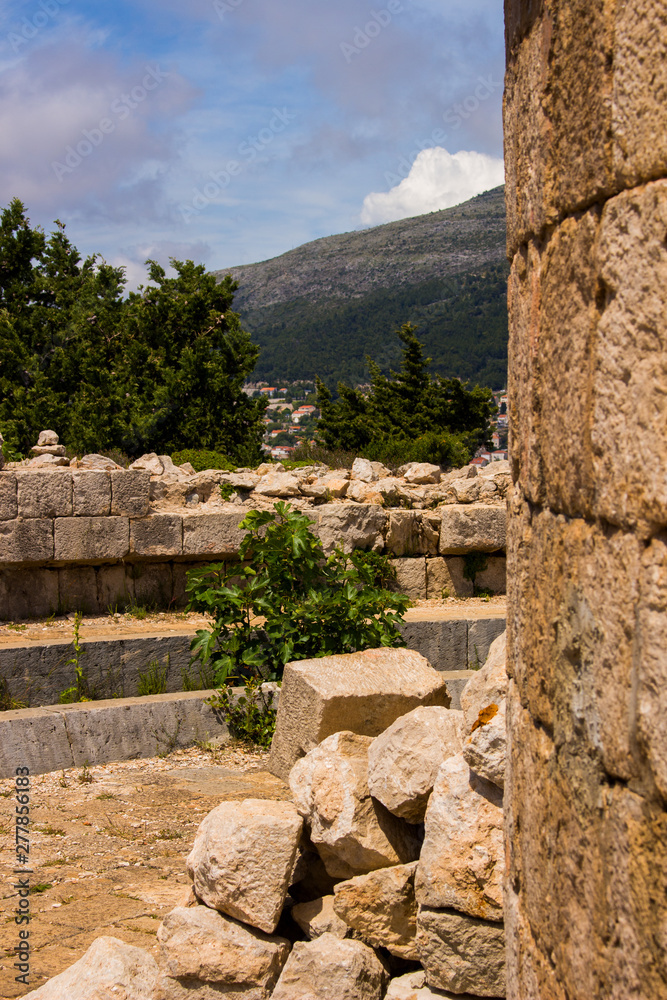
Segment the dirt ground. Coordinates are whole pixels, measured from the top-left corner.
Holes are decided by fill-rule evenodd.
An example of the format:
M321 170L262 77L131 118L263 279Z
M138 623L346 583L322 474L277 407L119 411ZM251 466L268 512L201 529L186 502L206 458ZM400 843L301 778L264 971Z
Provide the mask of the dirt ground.
M83 617L80 628L80 639L89 641L110 637L125 638L159 634L185 634L210 625L210 620L205 616L192 612L150 612L142 609L138 618L136 611L111 616L97 615L87 615ZM504 595L485 598L449 598L442 600L417 600L404 616L407 621L427 617L452 619L467 618L502 617L506 612L506 599ZM71 639L73 634L74 613L68 615L18 622L0 622L0 646L28 644L32 642L59 641Z
M288 798L290 789L263 769L267 753L229 746L214 752L190 748L162 758L116 763L31 777L30 782L30 907L30 985L15 982L14 951L19 942L19 929L14 918L18 901L14 828L15 790L13 778L0 781L0 997L4 1000L25 995L79 959L98 935L110 935L146 949L158 957L156 934L160 919L176 905L190 884L184 865L201 819L221 801L239 798Z

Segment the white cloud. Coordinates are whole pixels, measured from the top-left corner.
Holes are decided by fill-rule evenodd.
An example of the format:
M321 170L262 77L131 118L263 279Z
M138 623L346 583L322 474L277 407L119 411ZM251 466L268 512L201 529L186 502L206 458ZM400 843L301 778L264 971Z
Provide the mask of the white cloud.
M455 206L478 194L504 183L504 169L503 160L473 151L460 151L452 155L441 146L422 150L415 159L409 174L388 192L372 192L364 198L360 221L367 225L376 225Z

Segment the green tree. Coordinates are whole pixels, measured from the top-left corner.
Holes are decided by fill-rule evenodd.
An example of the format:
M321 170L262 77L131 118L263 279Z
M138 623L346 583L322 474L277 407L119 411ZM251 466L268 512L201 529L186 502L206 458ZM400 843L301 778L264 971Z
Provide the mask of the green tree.
M443 465L465 464L474 448L484 441L494 407L491 389L476 386L471 389L457 379L430 375L428 369L432 359L423 357L423 350L411 324L404 324L397 334L403 346L400 370L385 377L375 362L369 358L370 389L365 392L339 383L337 400L321 380L317 380L318 403L321 413L318 428L319 437L328 448L355 452L369 458L388 462L431 461Z
M171 260L176 276L170 279L156 262L147 260L149 285L125 296L125 273L92 256L83 261L59 222L49 237L31 228L22 203L15 198L0 217L0 426L10 446L26 453L43 427L53 427L66 445L81 452L120 448L133 455L146 451L172 451L190 446L224 452L243 464L259 459L264 400L250 400L241 389L256 363L258 351L231 308L236 285L229 277L219 285L201 264Z

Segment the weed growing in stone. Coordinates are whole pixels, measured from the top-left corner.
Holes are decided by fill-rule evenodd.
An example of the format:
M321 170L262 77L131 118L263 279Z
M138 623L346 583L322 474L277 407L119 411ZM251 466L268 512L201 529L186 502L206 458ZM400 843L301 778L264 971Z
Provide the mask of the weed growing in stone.
M157 659L153 659L150 663L146 672L138 671L138 696L145 696L166 693L167 689L167 663L162 667Z
M81 613L77 612L74 619L73 656L67 661L65 665L73 665L75 674L75 684L61 693L59 697L59 703L64 704L79 702L84 702L92 700L89 689L86 673L80 662L82 657L86 654L80 639L80 628L83 617Z

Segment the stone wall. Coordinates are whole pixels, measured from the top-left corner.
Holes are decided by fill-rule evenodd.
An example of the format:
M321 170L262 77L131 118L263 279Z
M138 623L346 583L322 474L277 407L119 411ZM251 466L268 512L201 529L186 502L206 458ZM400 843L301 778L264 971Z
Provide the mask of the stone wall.
M507 69L505 102L510 320L510 447L514 485L508 529L510 690L508 712L510 763L506 792L508 995L519 1000L667 997L667 711L667 480L665 476L667 357L667 8L657 0L617 3L606 0L506 0Z
M238 525L250 508L266 509L282 498L308 513L327 552L336 544L388 553L396 569L399 589L414 598L471 595L472 583L463 576L465 555L477 551L488 553L488 566L476 579L477 586L505 593L505 519L509 474L506 463L496 463L480 474L474 466L420 483L366 469L367 480L348 470L304 469L291 474L269 466L234 473L212 472L196 474L178 469L158 475L145 471L21 467L0 471L0 618L6 620L77 610L92 614L132 603L163 608L184 606L186 570L204 561L235 559L244 533Z

